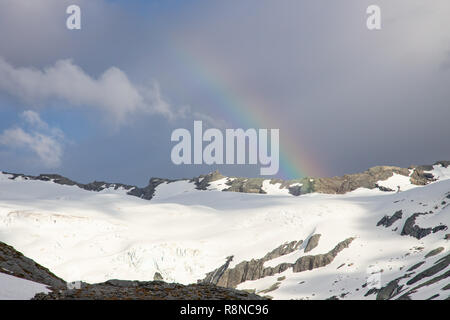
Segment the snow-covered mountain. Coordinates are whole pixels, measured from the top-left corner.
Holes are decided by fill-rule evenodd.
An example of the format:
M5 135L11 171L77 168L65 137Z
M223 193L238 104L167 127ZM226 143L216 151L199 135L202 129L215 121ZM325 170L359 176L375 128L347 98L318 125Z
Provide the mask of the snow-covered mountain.
M363 173L331 178L307 178L289 181L225 177L216 172L193 179L178 180L152 179L145 188L100 182L81 184L57 175L30 176L0 173L0 241L10 245L66 281L102 282L111 279L149 281L161 277L167 282L186 284L201 282L248 290L277 299L406 299L445 299L449 297L449 263L450 169L449 162L439 162L432 166L422 166L405 169L396 167L375 167Z

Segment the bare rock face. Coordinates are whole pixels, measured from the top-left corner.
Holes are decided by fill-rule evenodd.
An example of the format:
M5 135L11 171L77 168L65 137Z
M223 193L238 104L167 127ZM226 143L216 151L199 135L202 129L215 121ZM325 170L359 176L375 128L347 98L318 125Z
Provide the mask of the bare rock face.
M381 226L379 225L386 227L386 228L389 227L398 220L402 218L403 213L402 210L400 210L396 212L391 216L384 216L377 224L377 226Z
M311 236L304 250L305 253L310 251L316 247L318 246L319 240L321 236L321 234L315 234Z
M28 280L47 285L53 288L61 288L66 287L66 282L49 271L48 269L43 267L16 250L12 247L0 241L0 272L4 273Z
M258 193L263 194L267 193L262 189L263 181L266 179L262 178L234 178L234 179L226 184L230 186L230 187L226 189L223 190L226 191L235 192L250 193Z
M426 236L431 233L432 229L433 228L422 228L415 224L415 221L416 217L427 213L415 213L407 219L402 230L401 235L409 235L418 239L420 239Z
M410 216L406 221L404 225L402 230L401 235L408 235L416 238L420 240L433 232L433 233L444 230L447 230L447 226L443 225L439 225L433 228L429 227L430 228L423 228L416 224L415 221L418 216L422 215L431 214L431 212L426 212L424 213L415 213Z
M372 189L377 188L377 182L381 180L385 180L391 177L395 173L400 174L405 176L409 176L409 169L390 166L378 166L369 169L362 173L345 175L341 177L314 179L314 190L321 193L342 194L355 190L358 188L365 188Z
M233 256L230 256L226 258L226 260L225 264L220 267L212 272L208 273L206 277L203 281L201 280L197 282L201 283L207 283L218 284L224 275L225 271L228 269L229 265L233 259Z
M425 270L418 274L406 283L409 285L413 284L425 278L430 277L434 275L448 267L450 263L450 254L440 259L431 267ZM445 276L448 277L448 274Z
M421 266L425 264L425 261L419 262L408 268L405 274L389 282L384 286L379 289L373 288L366 293L366 295L377 293L376 300L383 300L396 299L399 300L411 300L410 295L415 292L420 288L425 286L429 286L439 282L444 282L442 290L447 290L445 284L449 282L447 280L450 276L450 271L439 273L450 265L450 254L434 262L432 266L422 271L417 271ZM400 286L400 279L410 279L404 284ZM419 285L414 285L424 279L428 279ZM440 274L437 277L436 274Z
M332 250L325 254L313 255L300 257L293 265L293 272L302 272L308 270L314 270L312 269L323 267L331 263L338 254L340 252L344 249L347 248L354 239L355 238L349 238L337 244Z
M445 168L449 167L450 165L450 161L446 160L443 160L436 162L435 165L440 165L444 167Z
M162 276L159 272L155 272L153 279L155 281L163 281L163 277Z
M387 300L391 298L397 294L401 289L401 286L399 286L399 282L400 278L391 281L385 286L380 289L377 293L376 300Z
M432 266L413 277L405 284L412 285L424 279L429 279L421 283L421 284L409 289L396 299L401 300L411 300L410 295L418 290L419 288L432 285L441 281L448 284L441 289L444 290L449 290L448 279L450 276L450 270L437 276L434 276L448 267L450 263L450 255L448 255L435 262ZM438 295L432 297L440 296Z
M229 261L223 266L208 274L205 279L200 282L205 283L211 283L225 287L234 288L241 283L250 280L256 280L267 276L271 276L285 271L290 268L293 268L293 272L300 272L322 267L331 263L340 251L348 247L355 238L349 238L337 244L332 250L325 254L302 256L294 263L282 263L274 267L264 267L265 262L292 252L298 249L303 241L294 241L283 245L270 252L260 259L253 259L250 261L244 261L236 265L235 268L227 269Z
M297 250L303 242L302 240L298 241L293 241L282 245L273 250L260 259L253 259L250 261L245 261L241 262L231 269L228 268L231 261L232 261L233 257L228 257L225 264L217 269L207 274L206 278L198 282L203 283L211 283L219 286L232 288L236 287L239 283L249 280L255 280L266 276L268 269L263 268L264 262L268 261Z
M424 171L423 167L419 168L416 168L412 174L410 180L411 178L411 183L415 184L416 185L425 185L433 181L437 181L436 180L432 174L424 172ZM432 169L431 167L430 170Z
M280 246L268 253L262 258L263 260L268 261L277 258L295 251L296 250L303 244L303 240L298 240L300 241L293 241L286 244Z
M439 247L437 248L432 250L425 255L425 258L428 258L439 254L446 249L443 247Z

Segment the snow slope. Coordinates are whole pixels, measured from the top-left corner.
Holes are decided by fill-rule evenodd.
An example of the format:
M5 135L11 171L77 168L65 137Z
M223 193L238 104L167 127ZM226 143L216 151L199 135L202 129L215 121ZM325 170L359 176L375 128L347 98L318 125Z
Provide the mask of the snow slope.
M2 273L0 273L0 300L28 300L34 297L38 293L47 293L51 291L44 285Z
M433 214L419 216L415 223L424 228L450 224L450 206L443 204L450 190L450 180L444 179L426 186L408 187L404 180L400 193L361 189L342 195L309 194L296 197L276 190L270 194L247 194L221 191L224 181L217 182L210 190L196 190L191 183L182 181L162 184L156 188L155 196L150 202L109 189L98 192L87 191L74 186L62 186L49 181L11 180L7 174L0 174L0 240L12 246L67 281L81 280L92 283L114 279L152 280L155 272L159 272L165 280L186 284L195 282L223 264L228 256L234 255L230 268L244 260L263 257L266 253L286 242L308 239L312 234L322 234L319 243L308 255L326 253L338 243L350 237L356 237L328 266L294 274L290 268L283 273L239 284L238 289L255 289L259 293L279 282L278 288L267 293L276 299L323 299L344 294L343 299L373 299L374 295L364 296L368 289L361 286L373 277L383 286L393 279L404 274L405 268L422 261L426 262L416 270L423 270L448 253L449 243L443 238L448 231L442 230L421 239L401 235L402 226L412 213L433 211ZM284 262L294 262L304 254L305 241L299 250L265 263L266 267ZM377 226L377 222L385 215L392 216L398 209L403 211L402 218L389 227ZM442 282L435 288L425 287L418 292L416 298L427 298L437 291L443 292L437 299L446 298ZM442 246L445 250L430 258L423 257L430 251ZM396 176L385 185L397 185ZM272 190L278 186L265 184L266 190ZM448 171L438 168L446 179Z
M394 173L393 176L384 181L379 182L378 185L393 190L397 191L397 187L400 187L400 190L403 191L411 189L416 187L418 187L412 184L411 185L410 179L409 177Z

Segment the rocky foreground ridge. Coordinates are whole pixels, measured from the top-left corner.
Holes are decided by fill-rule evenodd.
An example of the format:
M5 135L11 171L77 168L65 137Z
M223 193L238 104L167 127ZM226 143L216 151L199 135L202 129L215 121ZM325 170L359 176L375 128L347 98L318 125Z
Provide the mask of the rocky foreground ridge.
M279 189L286 189L288 193L294 196L316 192L326 194L344 194L355 190L359 188L376 189L383 191L396 191L376 184L379 181L386 180L395 173L404 176L409 177L412 184L417 185L425 185L436 180L433 174L427 172L433 170L433 165L422 165L405 168L393 166L379 166L373 167L361 173L350 174L330 178L324 177L306 177L299 179L288 180L276 179L270 179L270 184L279 184ZM263 182L268 179L262 178L227 177L214 170L214 172L190 179L177 179L151 178L147 186L141 187L118 183L112 183L100 181L96 181L86 184L79 183L57 174L43 174L36 176L5 172L2 173L11 175L12 180L19 178L30 180L51 181L61 185L76 186L85 190L98 192L109 188L126 190L127 194L148 200L152 199L158 186L164 183L170 183L180 181L186 181L195 184L196 189L201 190L207 190L212 182L224 179L226 187L221 191L230 192L255 193L264 194ZM446 168L450 165L450 161L438 161L434 165L439 165Z

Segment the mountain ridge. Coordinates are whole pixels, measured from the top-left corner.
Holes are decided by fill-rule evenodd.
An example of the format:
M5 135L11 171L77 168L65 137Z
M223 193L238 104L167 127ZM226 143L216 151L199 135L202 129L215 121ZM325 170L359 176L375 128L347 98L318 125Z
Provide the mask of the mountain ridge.
M101 181L95 181L85 184L80 183L58 174L41 174L37 176L0 171L4 174L11 175L10 179L14 180L20 178L32 180L49 181L62 185L75 186L88 191L94 191L98 192L107 189L113 188L114 190L121 189L127 191L127 194L147 200L151 200L155 194L155 190L160 184L186 181L195 185L197 190L207 190L211 182L227 178L226 185L221 191L264 194L267 192L263 188L263 182L266 181L273 185L279 185L279 189L286 189L288 193L294 196L316 192L327 194L343 194L360 188L377 189L381 191L395 191L395 190L378 185L376 181L385 180L394 174L398 174L406 177L410 177L411 184L418 185L425 185L436 180L433 174L426 172L433 170L434 166L441 166L446 168L450 165L450 161L438 161L431 165L410 166L406 168L394 166L378 166L372 167L363 172L331 177L307 177L296 179L285 180L277 178L268 179L266 178L255 178L224 176L217 170L197 177L191 178L170 179L154 177L150 178L148 185L144 187L119 183L113 183Z

